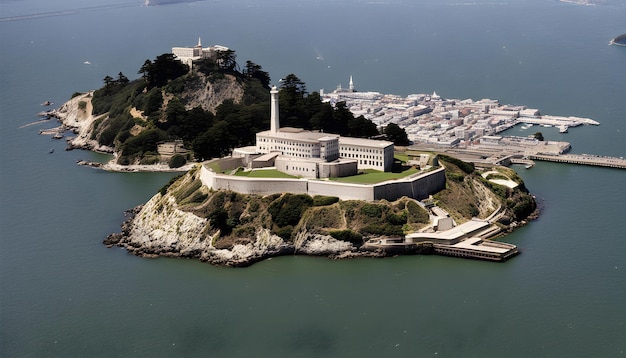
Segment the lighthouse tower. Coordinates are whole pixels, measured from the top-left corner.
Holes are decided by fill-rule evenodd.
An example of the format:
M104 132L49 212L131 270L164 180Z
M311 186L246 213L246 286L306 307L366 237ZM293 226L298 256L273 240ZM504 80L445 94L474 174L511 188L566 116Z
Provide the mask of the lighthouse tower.
M279 92L276 86L273 86L270 92L271 96L271 112L270 125L271 125L270 129L271 133L277 133L280 127L279 120L279 107L278 94Z
M355 92L353 80L352 76L350 76L349 87L349 91L351 92Z

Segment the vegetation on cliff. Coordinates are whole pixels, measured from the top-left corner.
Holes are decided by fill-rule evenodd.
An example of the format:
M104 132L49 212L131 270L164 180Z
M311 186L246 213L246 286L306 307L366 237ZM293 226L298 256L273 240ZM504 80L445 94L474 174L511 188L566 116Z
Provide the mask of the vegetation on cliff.
M91 129L90 136L98 145L116 148L119 164L149 164L158 159L157 144L164 141L181 140L190 153L185 159L203 160L224 156L234 148L254 144L256 133L269 128L269 100L270 76L260 66L248 60L241 70L233 50L219 51L216 58L209 58L194 62L192 71L171 54L163 54L152 60L146 60L138 71L142 78L130 81L121 71L116 77L105 76L103 87L95 91L91 99L92 115L99 116ZM334 133L347 136L367 138L380 134L375 124L361 116L355 118L343 101L333 106L322 102L318 92L308 93L304 82L292 73L280 81L280 110L281 126L291 126ZM392 127L388 132L391 139L401 141L406 139L406 134Z
M205 237L214 239L213 245L218 248L230 248L234 245L254 241L259 228L263 228L291 243L303 230L310 234L328 235L340 240L347 241L359 248L367 237L384 235L391 236L402 236L404 232L423 228L429 221L428 212L413 199L402 198L394 202L381 201L374 203L353 200L343 201L335 197L284 193L265 196L247 195L229 191L212 191L201 185L197 170L193 170L168 184L166 192L173 197L181 210L189 212L208 221Z
M495 167L497 171L502 173L502 177L514 181L519 186L512 188L494 183L484 178L475 170L474 165L449 156L439 154L437 159L445 165L447 179L446 188L433 196L437 204L443 208L458 222L463 222L473 217L485 218L500 206L504 208L506 215L503 220L506 225L510 221L521 221L525 219L535 211L536 205L534 198L530 195L523 182L514 170L503 167Z
M514 171L498 167L482 173L489 178L504 178L519 184L513 189L491 182L478 173L473 165L445 155L439 155L438 160L446 167L447 188L433 195L431 199L421 202L404 197L392 202L383 200L371 202L341 199L331 196L315 196L287 193L267 195L249 195L223 190L214 191L201 184L200 165L170 181L123 226L121 234L111 234L104 242L109 246L116 245L124 247L134 254L147 257L168 256L197 258L217 265L245 266L268 257L297 253L334 257L389 256L391 252L361 248L368 239L380 237L400 237L408 233L423 230L432 230L431 213L427 208L434 204L448 212L459 225L473 217L483 218L497 217L502 229L511 228L527 217L535 207L535 203Z

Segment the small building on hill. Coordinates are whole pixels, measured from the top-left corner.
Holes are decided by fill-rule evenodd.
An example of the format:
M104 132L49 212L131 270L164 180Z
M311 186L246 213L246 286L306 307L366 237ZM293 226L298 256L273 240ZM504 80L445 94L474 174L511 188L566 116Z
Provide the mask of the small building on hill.
M203 48L201 42L200 37L196 46L192 47L172 47L172 52L178 60L191 67L193 62L194 61L207 58L211 58L215 59L217 52L229 50L227 47L216 45L207 48Z

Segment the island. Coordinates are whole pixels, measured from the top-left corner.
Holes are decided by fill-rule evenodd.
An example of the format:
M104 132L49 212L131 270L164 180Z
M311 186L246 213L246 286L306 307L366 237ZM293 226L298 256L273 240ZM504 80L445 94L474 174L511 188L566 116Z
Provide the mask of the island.
M620 159L594 156L579 158L568 153L570 143L545 141L540 131L529 137L505 137L497 134L513 126L555 126L566 129L584 124L599 124L588 118L548 116L523 106L500 105L496 100L449 100L434 94L403 97L356 91L351 77L347 90L339 87L331 93L307 92L305 83L292 73L282 78L279 86L270 86L270 75L251 60L240 70L235 52L223 46L202 47L200 39L195 47L172 47L172 52L144 62L139 71L141 78L131 81L121 73L105 77L102 89L76 94L59 108L45 113L62 121L61 127L44 132L64 136L70 149L79 148L114 153L110 164L81 163L109 170L170 170L183 171L145 204L129 211L121 232L109 235L103 242L108 246L121 246L136 255L147 257L167 256L193 258L221 266L245 266L273 256L300 254L338 258L394 256L400 254L436 254L503 262L519 253L517 246L500 241L500 237L538 216L537 203L515 171L508 166L518 163L530 169L534 160L567 161L578 164L622 166Z

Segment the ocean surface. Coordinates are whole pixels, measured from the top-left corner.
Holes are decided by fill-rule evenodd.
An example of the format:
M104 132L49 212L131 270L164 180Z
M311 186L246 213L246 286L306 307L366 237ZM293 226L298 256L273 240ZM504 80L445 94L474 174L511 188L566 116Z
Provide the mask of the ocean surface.
M540 128L547 139L571 141L573 153L626 156L626 47L607 46L609 39L626 31L626 2L613 0L601 6L579 6L551 0L492 0L290 1L202 1L144 8L140 1L0 0L0 345L0 357L126 357L130 356L275 357L621 357L626 356L626 170L546 163L518 171L542 206L541 217L503 239L519 246L523 253L504 264L433 256L335 261L311 257L279 257L243 269L221 268L186 259L143 259L101 244L106 235L118 230L125 210L147 201L174 174L154 173L111 173L75 165L76 159L107 160L104 156L82 151L64 152L65 143L37 133L55 123L32 124L46 99L60 106L72 93L101 87L103 77L121 72L133 79L142 63L177 46L193 46L200 36L204 45L220 44L235 49L241 64L250 59L269 72L274 82L292 72L306 83L309 91L332 90L353 76L357 90L401 94L436 92L446 98L500 99L501 103L530 106L546 114L588 117L601 122L601 126L571 128L567 135L552 128ZM507 134L529 135L538 128L512 128Z

